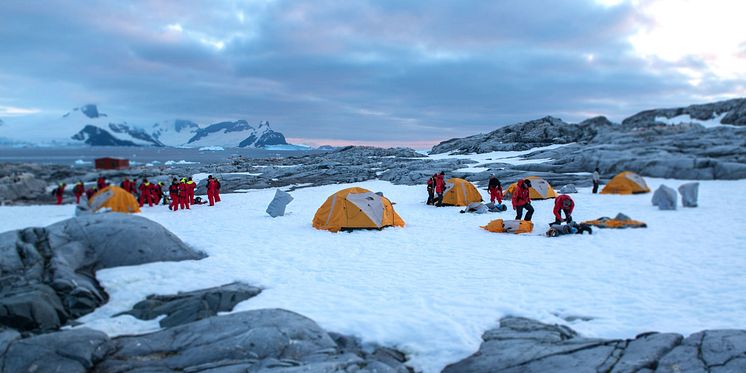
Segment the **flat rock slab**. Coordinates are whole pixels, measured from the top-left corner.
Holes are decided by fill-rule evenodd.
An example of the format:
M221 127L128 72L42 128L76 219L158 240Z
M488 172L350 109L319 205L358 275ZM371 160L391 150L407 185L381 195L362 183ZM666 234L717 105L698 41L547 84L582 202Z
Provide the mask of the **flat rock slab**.
M629 340L612 340L585 338L566 326L544 324L537 321L518 317L507 317L500 320L500 326L483 333L483 342L477 352L470 357L446 367L444 373L529 372L609 372L613 373L632 372L743 372L746 365L746 330L710 330L696 333L685 339L681 335L672 333L646 333Z
M30 228L0 233L0 325L23 331L44 331L55 330L68 321L89 313L108 300L108 296L95 277L95 271L99 269L164 261L194 260L203 258L205 254L195 251L159 224L145 218L128 214L112 213L77 217L53 224L45 228Z
M188 323L217 315L218 312L227 312L232 311L236 304L260 294L263 289L238 282L217 287L188 292L181 292L175 295L150 295L144 300L134 305L133 309L116 315L128 314L143 320L151 320L162 315L167 316L158 322L161 327L171 327Z
M103 333L84 328L80 328L20 339L17 333L6 335L0 331L0 347L8 351L0 356L1 373L30 372L214 372L349 372L408 373L413 371L404 365L405 357L401 352L388 348L373 346L364 347L354 338L326 332L310 319L289 311L277 309L263 309L213 317L146 335L121 337L110 339Z

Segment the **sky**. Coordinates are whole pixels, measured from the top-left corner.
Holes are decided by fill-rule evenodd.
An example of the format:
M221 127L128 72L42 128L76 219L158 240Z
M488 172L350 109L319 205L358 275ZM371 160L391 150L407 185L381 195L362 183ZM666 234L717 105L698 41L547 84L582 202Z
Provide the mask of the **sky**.
M112 1L2 0L0 8L0 120L58 117L81 104L96 103L102 111L144 126L167 119L188 119L204 125L223 120L267 121L295 143L428 146L446 139L490 131L505 125L551 115L573 122L602 114L617 122L644 109L680 106L746 96L746 2L729 0L536 0L512 1L392 0Z

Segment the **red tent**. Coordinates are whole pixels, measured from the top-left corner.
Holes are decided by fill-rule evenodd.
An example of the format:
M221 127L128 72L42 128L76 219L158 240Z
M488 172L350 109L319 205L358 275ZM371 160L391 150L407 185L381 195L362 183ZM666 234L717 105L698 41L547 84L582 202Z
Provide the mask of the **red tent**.
M95 159L95 169L124 169L129 168L129 160L125 159L108 157Z

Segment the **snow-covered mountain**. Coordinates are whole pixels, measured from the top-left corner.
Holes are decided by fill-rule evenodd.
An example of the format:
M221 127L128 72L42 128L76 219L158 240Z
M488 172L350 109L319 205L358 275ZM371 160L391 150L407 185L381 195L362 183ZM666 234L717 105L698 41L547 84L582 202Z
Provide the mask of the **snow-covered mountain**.
M69 145L82 144L94 146L145 146L202 147L209 146L232 147L260 147L288 145L283 134L272 130L266 120L255 127L244 120L219 122L202 127L193 121L180 119L158 122L149 127L140 127L110 116L100 111L96 105L89 104L74 109L60 117L41 121L27 118L12 124L8 122L0 127L0 138L4 138L9 143L30 143L40 145Z
M195 136L195 134L200 128L198 124L188 120L177 119L164 121L153 124L150 130L154 138L167 146L182 146L188 143L191 138Z

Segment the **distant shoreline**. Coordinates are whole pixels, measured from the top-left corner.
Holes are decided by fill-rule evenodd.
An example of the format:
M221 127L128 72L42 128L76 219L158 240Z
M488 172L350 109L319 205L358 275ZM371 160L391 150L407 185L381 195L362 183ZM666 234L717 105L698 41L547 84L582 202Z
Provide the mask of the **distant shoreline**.
M264 158L298 156L323 152L315 150L270 150L250 148L226 148L220 151L202 150L198 148L148 147L131 147L109 146L85 147L24 147L0 146L0 163L26 163L75 165L85 165L97 158L110 156L129 159L134 165L151 163L162 164L169 161L177 162L181 161L205 163L222 162L233 156L242 156L248 158Z

